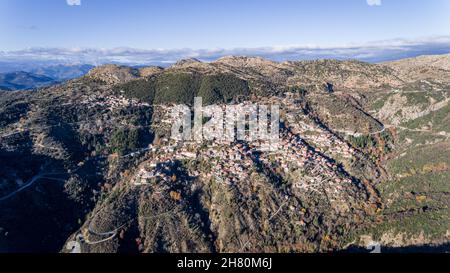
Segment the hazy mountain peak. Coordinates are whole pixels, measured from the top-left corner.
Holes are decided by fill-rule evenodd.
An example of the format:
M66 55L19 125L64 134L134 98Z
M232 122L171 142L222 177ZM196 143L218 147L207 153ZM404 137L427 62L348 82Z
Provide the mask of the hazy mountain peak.
M29 72L40 75L44 75L52 78L58 80L62 81L77 78L82 76L89 72L95 66L87 64L58 64L52 65L39 67L31 69L27 72Z
M39 75L27 72L21 71L16 71L18 72L4 73L0 74L0 90L21 90L37 88L50 85L57 82L53 79L43 75Z

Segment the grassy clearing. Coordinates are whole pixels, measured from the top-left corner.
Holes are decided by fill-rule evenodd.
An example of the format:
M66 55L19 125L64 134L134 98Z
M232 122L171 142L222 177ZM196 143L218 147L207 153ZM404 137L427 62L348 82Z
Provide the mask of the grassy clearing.
M407 217L402 217L392 218L376 225L361 231L357 233L361 235L366 234L371 235L377 242L381 239L383 235L388 234L396 235L397 234L403 234L405 240L416 238L423 235L425 240L441 240L445 238L447 232L450 228L450 217L449 219L450 209L445 209L447 210L433 211L422 213Z
M422 117L409 121L401 125L411 129L418 129L422 128L426 126L431 126L432 130L436 132L444 131L446 132L450 132L450 105L448 104L447 106Z
M429 173L429 172L447 170L450 166L450 142L441 142L436 144L414 147L408 150L404 155L393 160L388 163L387 167L391 174L395 175L410 176L418 174Z
M392 181L385 182L378 185L377 187L382 197L385 201L387 206L384 213L394 213L400 211L404 211L419 210L424 208L435 209L449 208L450 178L450 171L446 171L442 172L438 172L412 176Z

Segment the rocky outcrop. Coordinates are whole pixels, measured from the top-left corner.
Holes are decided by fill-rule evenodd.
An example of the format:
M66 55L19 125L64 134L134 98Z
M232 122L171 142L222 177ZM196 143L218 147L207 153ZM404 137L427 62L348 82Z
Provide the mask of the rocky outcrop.
M149 77L155 75L165 70L161 67L155 66L150 66L148 67L144 67L139 69L139 75L142 77Z
M132 80L139 78L140 75L139 70L130 67L115 65L104 65L95 68L90 71L87 75L87 77L97 80L103 81L108 84L114 84L125 83Z

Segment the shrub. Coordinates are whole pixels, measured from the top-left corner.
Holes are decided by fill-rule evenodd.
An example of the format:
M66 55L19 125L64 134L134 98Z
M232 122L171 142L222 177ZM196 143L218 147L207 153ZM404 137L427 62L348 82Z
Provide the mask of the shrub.
M132 130L126 129L119 129L114 132L111 138L110 145L111 152L116 153L122 155L126 153L137 149L140 145L142 138L142 134L141 130L137 129Z
M136 98L153 104L155 93L155 85L153 79L141 79L143 80L138 80L125 83L126 84L118 85L115 89L116 93L120 93L123 92L126 97Z
M116 93L123 93L125 97L136 98L153 104L170 103L188 104L192 106L195 96L202 97L205 105L217 103L227 103L240 96L250 96L249 86L247 82L231 74L201 75L197 73L191 73L179 72L175 73L171 72L156 75L152 78L132 81L115 87Z
M157 76L155 80L155 97L154 102L155 104L164 103L173 103L188 104L192 104L197 93L199 87L200 81L200 77L198 74L184 73L166 73Z
M239 78L233 75L229 74L218 74L216 75L212 75L204 76L202 80L198 94L199 97L202 97L204 104L225 103L231 102L231 101L239 96L249 96L250 94L248 85L246 81Z

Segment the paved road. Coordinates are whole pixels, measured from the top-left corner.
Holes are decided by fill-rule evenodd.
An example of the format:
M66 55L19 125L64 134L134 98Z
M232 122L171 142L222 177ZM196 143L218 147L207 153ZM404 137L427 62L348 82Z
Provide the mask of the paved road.
M40 179L41 179L43 175L42 174L34 176L28 183L27 183L18 189L11 193L5 196L0 198L0 202L3 201L7 200L11 198L17 194L30 187L36 182Z
M27 183L16 190L7 195L0 198L0 202L7 200L13 197L19 193L25 190L30 187L38 181L42 179L52 180L57 181L63 182L67 181L65 179L48 177L48 175L60 175L64 173L47 173L49 174L43 173L43 174L39 174L35 176L28 182Z

